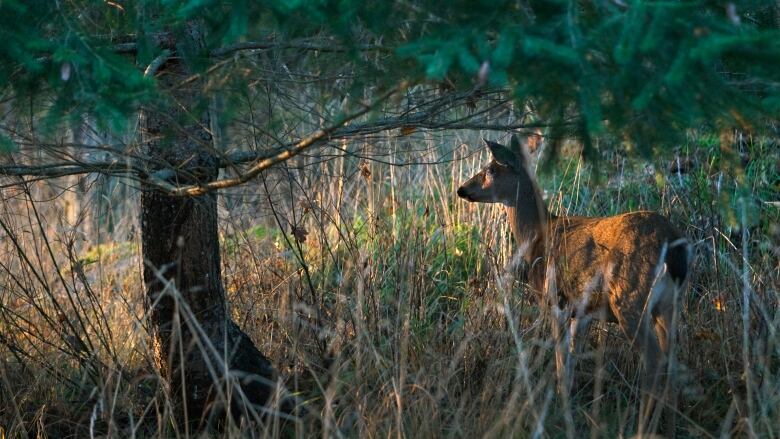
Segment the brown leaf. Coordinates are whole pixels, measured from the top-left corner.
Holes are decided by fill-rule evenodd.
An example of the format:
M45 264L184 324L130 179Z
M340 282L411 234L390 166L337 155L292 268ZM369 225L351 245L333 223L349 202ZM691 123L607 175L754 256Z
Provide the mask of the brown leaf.
M369 163L365 161L361 163L359 168L360 170L361 175L367 180L369 180L371 176L370 164Z
M694 339L701 341L705 340L712 341L716 341L720 338L716 333L710 330L705 329L697 331L693 334Z
M467 98L466 105L469 110L475 110L477 106L477 101L473 96L470 96Z
M305 230L305 228L293 225L291 228L291 232L293 236L297 242L302 243L306 242L307 236L309 232Z
M316 201L316 193L311 197L302 196L298 198L298 203L303 212L304 215L311 211L318 210L318 205Z
M412 126L403 126L400 128L400 132L401 136L407 136L415 132L416 131L416 127Z

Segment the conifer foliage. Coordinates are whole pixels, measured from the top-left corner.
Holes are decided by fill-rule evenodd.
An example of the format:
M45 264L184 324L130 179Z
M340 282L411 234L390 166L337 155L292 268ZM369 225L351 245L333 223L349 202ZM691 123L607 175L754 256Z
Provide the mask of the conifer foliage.
M510 89L518 102L532 100L542 120L557 124L585 140L608 133L644 148L673 141L687 128L702 126L752 128L757 121L775 117L780 106L777 90L780 54L777 5L772 1L697 1L663 2L610 0L596 1L458 1L366 2L361 0L268 2L195 0L184 2L110 2L83 0L60 2L11 0L0 3L0 66L0 86L6 99L45 95L53 98L47 108L50 123L61 121L63 116L90 111L114 128L127 127L127 116L143 104L166 97L157 93L154 78L144 78L143 69L165 50L174 49L175 37L193 20L203 23L205 43L203 47L175 46L177 56L186 56L199 71L205 71L241 50L274 46L334 51L365 69L358 82L383 87L404 78L413 82L443 81L464 89L475 85Z
M583 141L585 155L593 151L595 138L606 139L605 145L627 144L643 153L674 144L689 128L752 128L777 118L780 111L780 12L775 1L511 0L431 0L385 1L351 0L224 1L208 0L0 0L0 175L12 186L28 176L31 180L94 172L129 177L144 191L141 234L145 259L148 307L161 345L160 369L195 421L205 418L215 394L229 394L230 413L263 405L276 390L276 371L231 318L221 283L216 190L244 183L308 147L329 141L350 121L367 115L380 104L393 105L390 96L415 84L435 84L461 97L450 101L468 104L497 91L533 108L541 124L549 125L552 140L574 135ZM283 53L293 63L300 54L317 54L317 61L349 70L344 109L310 134L270 133L277 142L272 156L237 154L226 160L227 147L216 137L247 100L245 77L263 75L259 57ZM38 131L48 134L86 117L98 129L116 137L131 138L140 151L109 151L112 155L132 161L82 161L78 143L61 150L49 143L45 154L19 154L20 140L29 151L39 147ZM171 283L182 288L180 298L203 328L174 328L174 299L158 304ZM178 351L174 335L185 338L183 352L199 337L208 338L217 349L205 356L189 350L174 362L164 354ZM379 121L369 133L398 128L411 133L424 118ZM248 395L209 385L230 372L253 378L237 384ZM254 165L236 178L219 180L220 171L238 163ZM189 382L201 383L179 393L180 370L189 367ZM26 116L36 135L23 135L20 114ZM212 362L227 356L226 370L213 371ZM266 110L271 119L276 108Z

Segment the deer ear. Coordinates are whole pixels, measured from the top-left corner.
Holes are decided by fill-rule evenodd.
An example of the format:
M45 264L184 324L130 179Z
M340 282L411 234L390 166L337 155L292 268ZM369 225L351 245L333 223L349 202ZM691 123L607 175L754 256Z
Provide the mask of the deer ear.
M510 144L510 150L514 153L520 157L522 157L523 151L523 147L517 135L513 134L511 137Z
M504 146L499 144L495 142L489 141L483 138L483 142L488 146L495 161L500 164L512 167L516 167L520 164L517 156L509 149Z
M510 141L510 148L513 153L517 156L520 163L526 165L529 161L529 154L533 152L536 148L536 138L526 137L521 141L517 135L513 134Z

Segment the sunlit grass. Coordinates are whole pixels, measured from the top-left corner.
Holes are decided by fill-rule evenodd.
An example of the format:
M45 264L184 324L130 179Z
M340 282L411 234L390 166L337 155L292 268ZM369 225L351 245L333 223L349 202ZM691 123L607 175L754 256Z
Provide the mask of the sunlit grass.
M371 162L369 175L359 172L365 162L348 156L321 162L312 157L299 161L303 174L270 173L268 178L296 179L300 185L273 193L275 215L266 202L247 206L239 192L225 194L234 207L222 213L223 276L233 316L278 368L288 388L304 401L310 415L284 434L331 437L520 437L565 435L561 400L555 392L554 344L545 314L518 281L507 281L506 267L514 250L501 208L458 201L453 190L488 159L478 140L481 133L455 133L435 137L419 134L374 145L403 155L404 141L429 148L425 159L465 158L436 165L394 167ZM698 261L684 303L677 355L684 368L677 379L682 396L678 432L683 437L780 435L780 371L777 300L780 271L780 209L770 202L780 201L777 148L761 139L738 146L732 156L721 154L717 137L693 138L677 152L645 163L619 154L604 154L599 163L586 164L576 157L564 157L538 179L553 212L562 215L608 215L645 208L666 214L694 242ZM169 398L159 384L147 340L137 241L121 241L75 252L72 261L53 217L45 225L55 258L42 256L27 265L10 243L4 241L5 261L1 271L0 373L0 423L9 437L33 432L50 437L95 435L153 437L185 434L175 428ZM577 431L605 438L635 434L640 370L637 356L612 324L594 326L588 348L577 368L572 410ZM43 244L24 222L8 218L30 255ZM231 424L221 435L275 436L279 431ZM745 288L749 289L748 365L744 363L742 308ZM669 171L674 160L690 163L684 174ZM80 347L72 337L92 340L91 346ZM61 281L53 261L68 269ZM304 241L294 231L307 231ZM36 272L47 282L35 281Z

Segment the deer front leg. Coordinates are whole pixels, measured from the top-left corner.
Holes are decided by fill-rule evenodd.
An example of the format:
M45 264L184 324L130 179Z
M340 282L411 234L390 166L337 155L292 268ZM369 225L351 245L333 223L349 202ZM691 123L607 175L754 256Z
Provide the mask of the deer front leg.
M583 315L571 319L569 327L569 347L565 371L567 382L567 388L570 392L574 387L574 382L575 368L578 357L582 354L589 332L593 317L590 315Z

